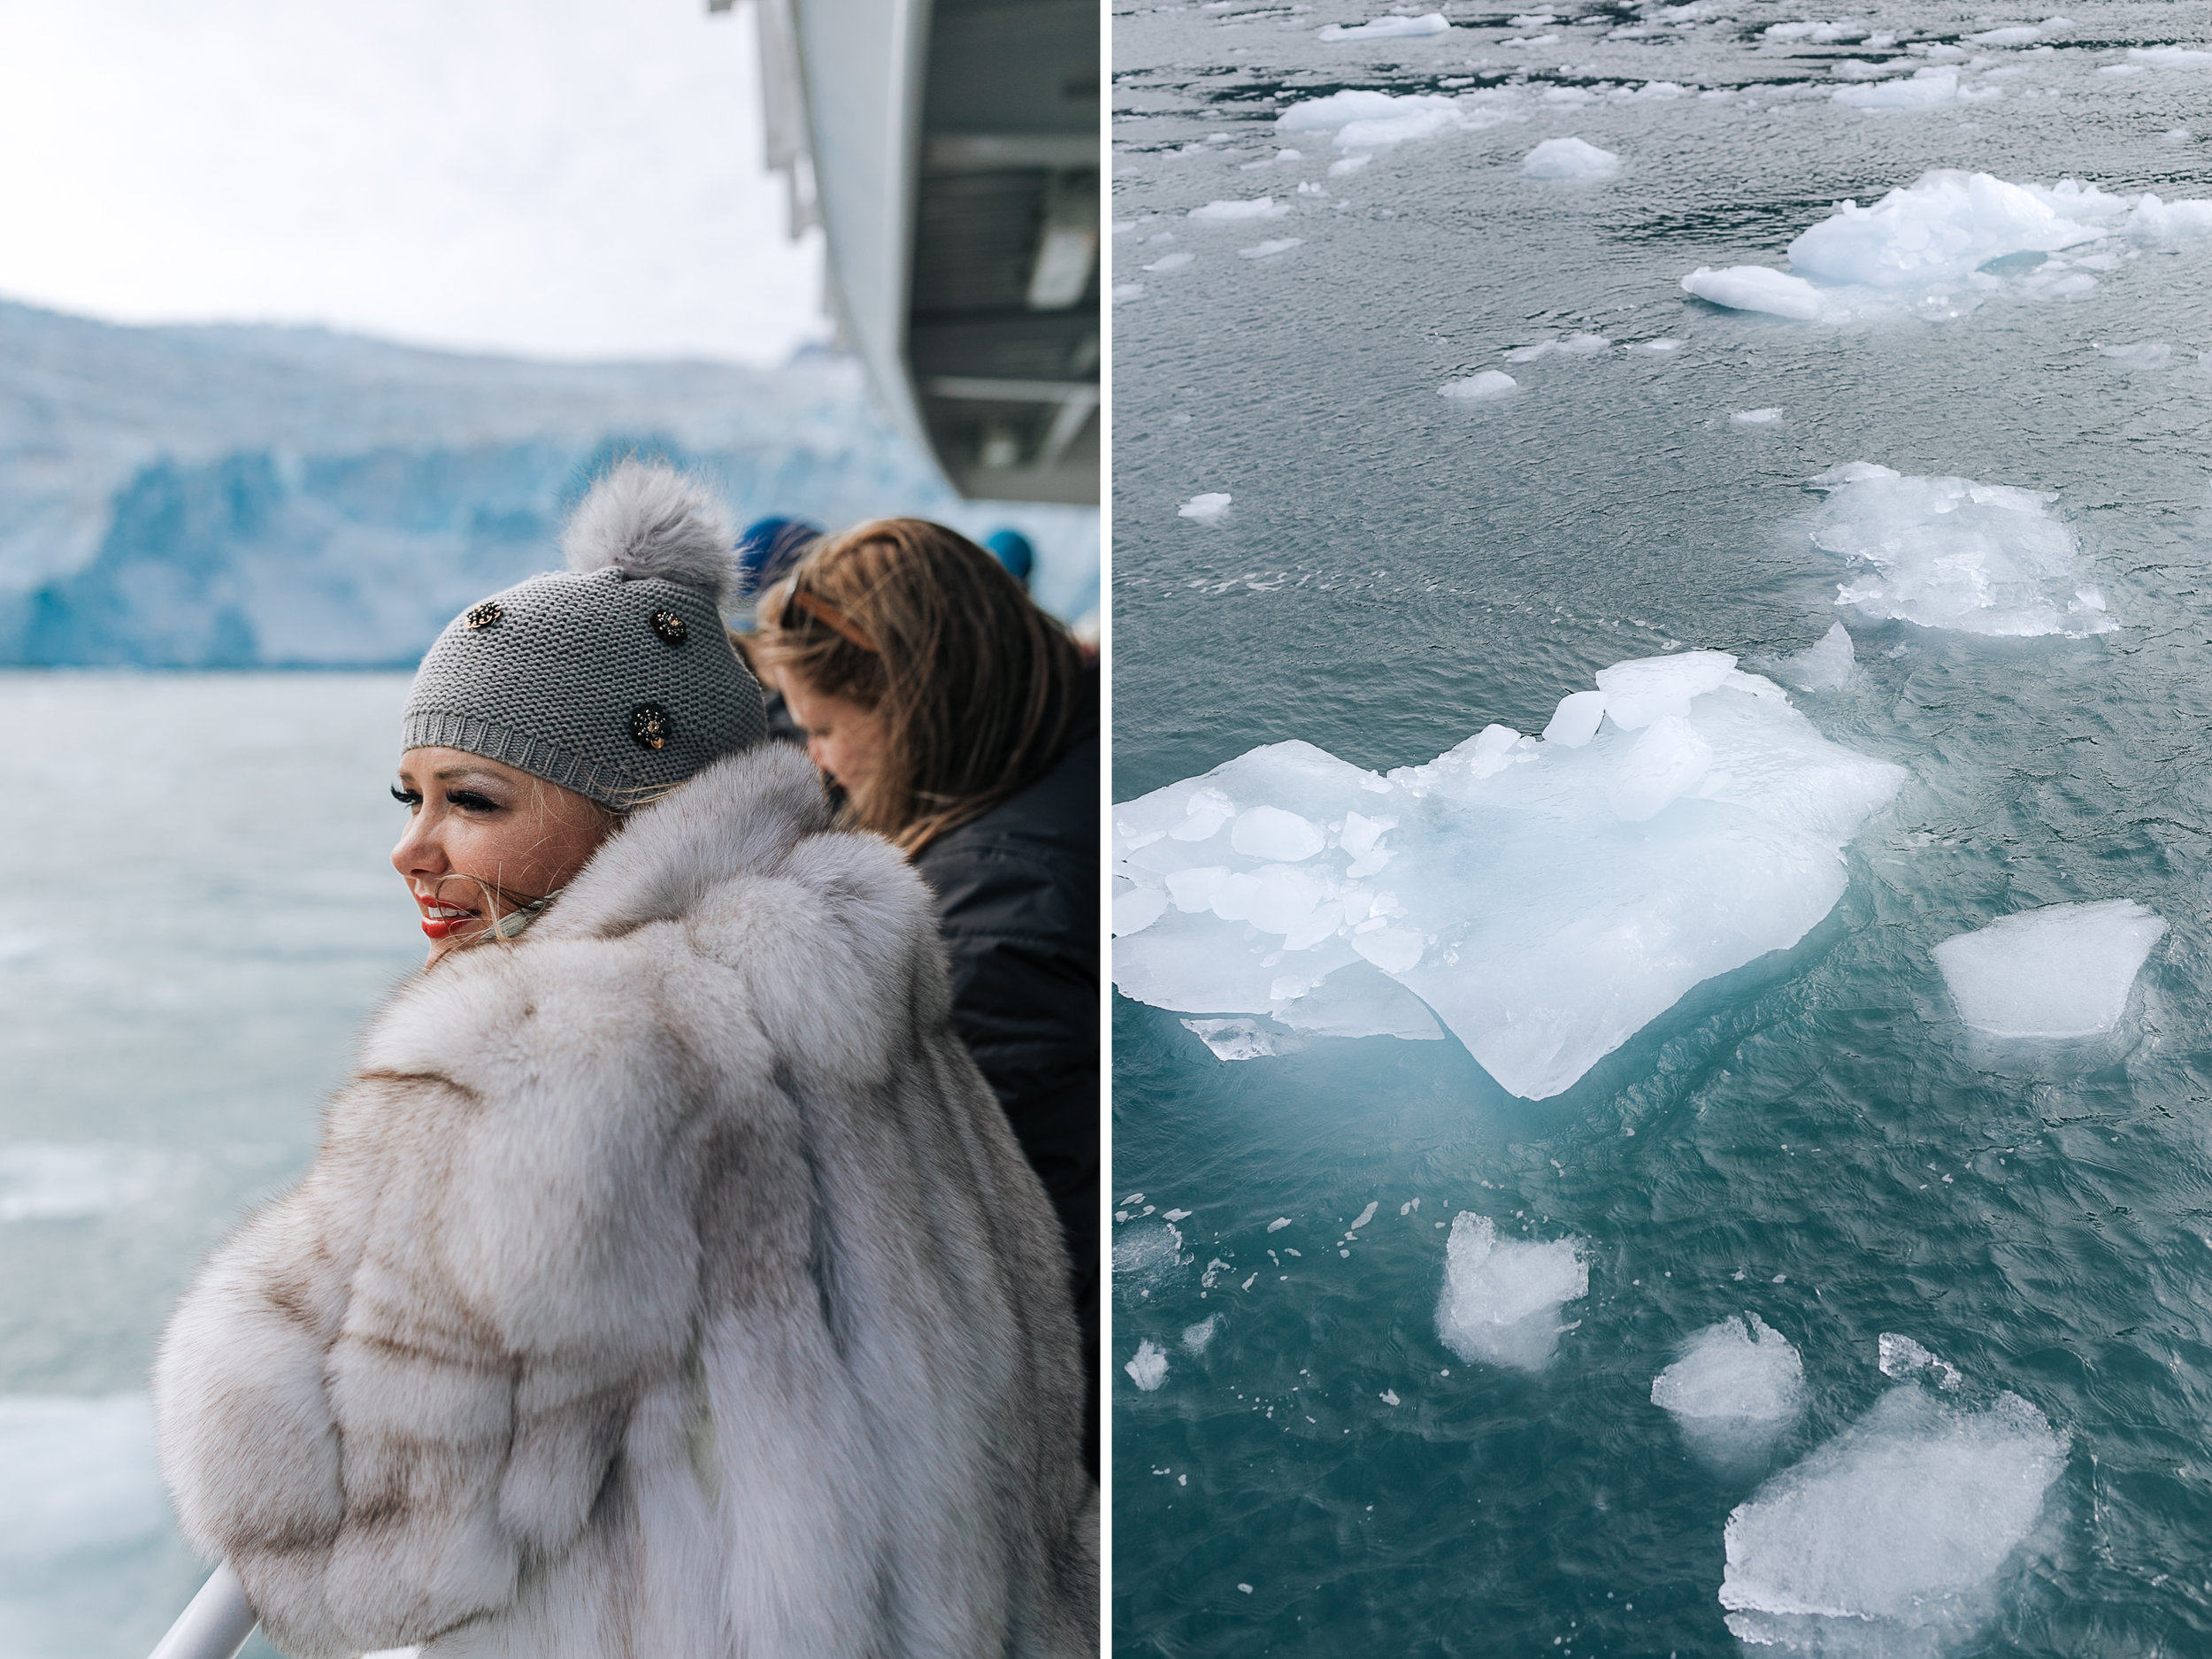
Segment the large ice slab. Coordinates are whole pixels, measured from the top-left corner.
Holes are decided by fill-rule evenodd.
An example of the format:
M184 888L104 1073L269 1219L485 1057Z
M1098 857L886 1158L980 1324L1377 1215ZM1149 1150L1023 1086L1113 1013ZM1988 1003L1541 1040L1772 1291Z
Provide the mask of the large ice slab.
M1588 1270L1580 1239L1570 1238L1537 1241L1499 1239L1492 1217L1463 1211L1455 1219L1448 1239L1446 1272L1437 1311L1439 1339L1463 1360L1539 1372L1549 1363L1563 1328L1558 1317L1564 1305L1588 1294Z
M2001 1038L2059 1040L2091 1036L2113 1029L2123 1017L2133 982L2153 948L2167 931L2167 923L2138 902L2124 900L2048 906L2005 917L1984 928L1947 939L1932 952L1963 1022L1978 1031Z
M1355 88L1294 104L1276 118L1279 133L1334 132L1333 147L1342 151L1368 151L1448 132L1479 129L1517 118L1499 103L1463 100L1432 94L1391 94Z
M2122 196L2070 179L2050 185L2005 180L1986 173L1937 168L1864 207L1848 199L1797 236L1788 247L1789 272L1753 265L1698 270L1682 280L1685 289L1719 305L1810 320L1842 318L1946 295L1970 304L2003 288L2008 269L2018 281L2060 297L2093 285L2078 272L2063 276L2049 257L2116 236L2165 242L2212 234L2212 201L2192 199L2169 203L2154 195ZM1875 108L1940 100L1941 75L1842 87L1834 96Z
M2002 1565L2032 1530L2063 1464L2067 1442L2032 1404L2008 1393L1979 1410L1913 1382L1891 1389L1864 1416L1801 1462L1775 1477L1730 1516L1724 1530L1726 1564L1719 1596L1730 1631L1745 1642L1837 1656L1931 1655L1972 1632L1994 1609Z
M1651 1402L1667 1411L1693 1448L1717 1461L1734 1462L1763 1455L1801 1411L1804 1392L1802 1363L1795 1347L1753 1313L1724 1319L1695 1333L1684 1346L1678 1359L1654 1379Z
M1694 651L1614 664L1563 703L1541 740L1494 724L1430 763L1378 775L1299 741L1268 745L1113 810L1117 916L1155 918L1115 940L1115 985L1133 999L1195 1016L1264 1015L1291 1028L1346 1035L1429 1030L1432 1011L1505 1089L1532 1100L1558 1094L1699 982L1798 942L1843 894L1842 848L1902 784L1903 770L1827 741L1770 680L1741 672L1727 653ZM1128 897L1141 890L1166 895L1164 904Z
M1853 461L1808 480L1829 497L1811 536L1816 545L1849 561L1849 578L1839 586L1838 602L1872 618L1901 619L1925 626L2002 636L2066 635L2079 638L2116 627L2096 588L2085 585L2077 564L2078 542L2070 529L2046 511L2054 494L1945 476L1909 476L1874 464Z
M1432 12L1417 16L1388 15L1353 26L1326 25L1317 31L1319 40L1326 42L1348 40L1416 38L1448 33L1450 25L1441 13Z

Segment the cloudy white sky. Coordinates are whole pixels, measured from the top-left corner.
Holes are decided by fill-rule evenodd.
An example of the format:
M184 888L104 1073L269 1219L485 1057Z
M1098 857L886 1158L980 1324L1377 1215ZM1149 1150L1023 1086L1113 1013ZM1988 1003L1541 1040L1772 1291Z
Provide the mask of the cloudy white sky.
M307 321L429 345L570 359L693 357L768 364L822 336L818 238L787 240L781 181L764 171L753 22L749 8L710 17L703 0L0 0L0 296L115 321Z

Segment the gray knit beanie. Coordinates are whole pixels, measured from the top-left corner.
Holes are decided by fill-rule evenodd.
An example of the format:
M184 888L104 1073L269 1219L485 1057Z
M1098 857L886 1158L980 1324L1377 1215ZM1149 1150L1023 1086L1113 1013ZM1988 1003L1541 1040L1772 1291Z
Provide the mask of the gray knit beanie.
M688 778L718 758L758 743L765 729L761 692L726 634L718 607L733 569L733 542L725 514L705 489L665 465L625 462L600 480L572 516L562 540L568 571L535 576L473 606L449 624L421 662L405 709L403 749L443 746L485 756L621 810Z

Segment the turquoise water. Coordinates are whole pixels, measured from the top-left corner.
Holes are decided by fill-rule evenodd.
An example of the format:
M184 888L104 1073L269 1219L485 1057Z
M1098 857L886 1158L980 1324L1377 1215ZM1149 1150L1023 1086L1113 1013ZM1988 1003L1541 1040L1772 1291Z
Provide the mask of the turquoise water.
M397 675L157 675L59 672L0 675L0 840L12 875L0 892L0 1655L8 1659L139 1659L188 1599L204 1571L178 1536L154 1464L145 1385L155 1340L197 1263L246 1210L305 1168L319 1139L320 1097L342 1079L357 1026L424 949L412 906L386 860L402 815L387 794L407 679Z
M1899 49L1761 38L1797 10L1747 4L1654 16L1652 35L1624 7L1532 28L1464 6L1437 38L1322 44L1314 28L1353 14L1166 6L1117 15L1116 282L1139 286L1116 310L1116 800L1194 776L1259 744L1298 737L1376 770L1425 762L1496 720L1529 733L1604 664L1689 645L1758 657L1801 651L1842 619L1859 662L1848 686L1792 697L1827 738L1907 768L1905 789L1848 849L1847 895L1799 945L1705 982L1556 1098L1508 1096L1455 1041L1312 1040L1300 1051L1225 1064L1166 1010L1115 1002L1116 1324L1112 1354L1116 1650L1130 1655L1728 1654L1721 1600L1729 1513L1901 1386L1876 1367L1878 1335L1906 1334L1957 1368L1969 1407L2018 1394L2066 1444L2058 1479L1962 1624L1809 1639L1827 1652L2182 1654L2212 1649L2212 1020L2207 1018L2212 424L2212 259L2204 242L2123 250L2071 300L2004 289L1979 306L1812 325L1704 306L1678 286L1698 265L1766 265L1839 198L1866 201L1942 165L2176 197L2212 196L2212 163L2205 73L2101 73L2189 24L2181 7L2078 6L2054 47L1963 72L2000 97L1879 116L1832 102L1833 65L2020 19L1934 6L1880 8ZM1811 544L1807 478L1849 459L2049 490L2119 628L2094 638L1976 639L1837 609L1838 562ZM1998 1045L1965 1031L1929 952L1939 941L2031 906L2134 898L2169 922L2116 1032L2078 1044ZM1582 1240L1590 1286L1540 1374L1464 1363L1438 1340L1445 1230L1460 1210L1494 1217L1502 1237ZM1805 1409L1762 1459L1716 1468L1650 1400L1653 1379L1699 1329L1752 1310L1802 1355ZM1298 161L1271 161L1279 109L1344 87L1404 93L1520 85L1514 119L1403 143L1335 178L1327 134L1297 134ZM1517 176L1537 141L1571 134L1623 156L1617 179L1566 185ZM1291 211L1262 225L1194 225L1189 208L1269 193ZM1522 382L1509 401L1455 405L1437 387L1492 367ZM1509 363L1504 350L1583 330L1613 342L1596 356ZM1154 1391L1121 1372L1144 1340L1169 1361ZM1211 526L1177 514L1204 491L1234 503ZM1878 1554L1883 1529L1864 1519L1836 1548ZM1608 97L1663 78L1693 96ZM2121 359L2097 348L2149 342L2169 353Z

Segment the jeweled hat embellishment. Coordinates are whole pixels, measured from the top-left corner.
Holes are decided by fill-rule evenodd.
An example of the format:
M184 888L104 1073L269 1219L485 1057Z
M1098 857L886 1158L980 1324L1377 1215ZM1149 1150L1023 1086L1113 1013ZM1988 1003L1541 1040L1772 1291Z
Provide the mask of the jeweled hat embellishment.
M634 707L629 718L630 733L640 747L655 751L663 750L672 737L672 720L667 710L657 703L643 703Z
M662 610L653 612L650 621L654 632L663 640L672 645L680 645L687 640L688 629L685 619L672 610Z
M503 619L503 608L495 602L486 601L472 607L466 612L464 618L466 628L471 631L479 631L494 626Z

